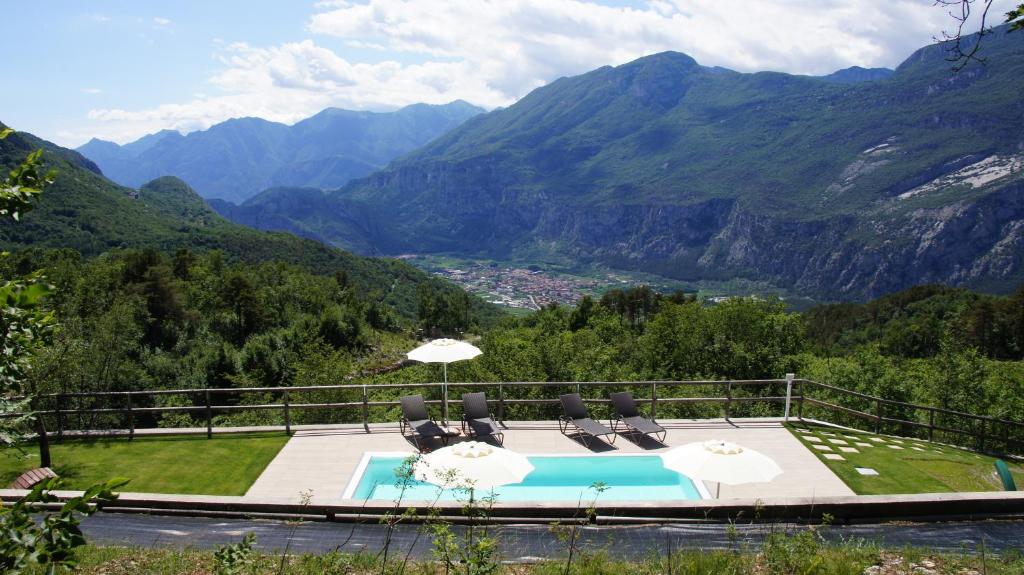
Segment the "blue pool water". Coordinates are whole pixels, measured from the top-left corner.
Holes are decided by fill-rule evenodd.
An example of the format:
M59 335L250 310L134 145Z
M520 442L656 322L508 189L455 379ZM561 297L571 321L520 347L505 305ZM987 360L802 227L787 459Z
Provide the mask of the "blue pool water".
M608 489L599 495L599 501L692 500L702 498L690 478L665 468L659 456L570 456L532 456L528 458L535 468L521 483L495 488L494 493L499 502L522 501L576 501L582 498L586 505L597 493L590 486L596 482L604 482ZM372 456L351 498L362 500L395 500L400 495L395 471L404 463L404 457ZM408 501L434 500L437 496L437 486L426 482L414 481L405 491L401 499ZM446 490L441 496L441 500L465 499L465 495Z

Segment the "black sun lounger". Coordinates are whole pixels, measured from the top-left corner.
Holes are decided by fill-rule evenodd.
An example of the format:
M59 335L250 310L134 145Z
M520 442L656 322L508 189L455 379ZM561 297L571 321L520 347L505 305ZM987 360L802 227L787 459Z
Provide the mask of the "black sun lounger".
M480 392L468 393L462 395L463 409L462 430L467 436L476 438L484 436L493 436L499 443L503 445L503 433L491 415L484 392Z
M400 424L400 431L404 437L408 430L418 450L422 450L420 443L420 438L439 438L444 446L448 444L450 433L429 416L425 402L422 395L401 396L401 405L403 414Z
M654 436L660 443L664 443L668 432L653 420L644 416L638 409L631 393L627 392L618 392L609 394L613 405L613 415L611 421L612 428L617 433L620 422L628 429L643 435Z
M585 445L589 447L586 437L589 435L593 437L602 436L610 437L609 443L614 444L616 436L613 430L591 418L586 407L578 393L560 395L560 399L563 409L564 415L559 416L559 424L561 432L566 435L570 424L578 431Z

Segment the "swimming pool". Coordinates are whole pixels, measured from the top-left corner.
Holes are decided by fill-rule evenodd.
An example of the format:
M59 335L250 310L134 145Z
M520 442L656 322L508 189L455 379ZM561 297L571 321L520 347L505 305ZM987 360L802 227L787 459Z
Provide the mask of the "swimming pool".
M603 482L608 488L599 495L599 501L697 500L708 496L703 484L696 484L688 477L664 468L660 456L615 454L611 455L536 455L527 457L535 468L521 483L503 486L493 489L498 502L531 501L577 501L582 498L585 505L598 494L591 486L596 482ZM368 453L364 457L344 493L343 498L363 500L396 500L399 496L396 472L409 455L392 453L382 454ZM402 499L408 501L433 501L437 496L437 485L414 480L405 490ZM446 501L466 497L452 490L443 490L440 499Z

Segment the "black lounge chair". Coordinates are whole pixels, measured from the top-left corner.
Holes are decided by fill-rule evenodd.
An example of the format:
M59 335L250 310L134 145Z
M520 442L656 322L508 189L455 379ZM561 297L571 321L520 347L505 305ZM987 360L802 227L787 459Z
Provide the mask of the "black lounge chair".
M627 392L617 392L609 394L613 405L613 415L610 422L613 430L618 433L620 423L628 429L646 436L652 436L663 445L667 436L667 431L652 419L646 417L639 411L631 393Z
M475 393L467 393L462 395L463 409L462 427L463 433L470 437L477 438L484 436L492 436L503 446L503 433L491 415L484 392Z
M430 417L422 395L401 396L401 405L403 414L400 424L400 431L404 437L408 430L417 449L422 450L420 439L431 438L439 438L443 445L447 445L449 438L452 434Z
M613 430L591 418L587 409L578 393L559 395L564 414L559 417L559 425L562 433L568 435L567 431L571 424L579 433L584 445L589 447L586 435L594 437L603 436L610 437L609 444L614 444L616 436Z

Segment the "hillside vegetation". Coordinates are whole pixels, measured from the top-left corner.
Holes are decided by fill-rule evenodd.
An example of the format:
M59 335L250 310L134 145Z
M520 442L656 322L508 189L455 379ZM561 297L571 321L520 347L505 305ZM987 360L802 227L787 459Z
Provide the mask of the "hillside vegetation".
M136 190L119 186L102 176L95 164L73 151L62 148L25 133L17 133L0 142L0 166L13 166L34 149L45 148L44 160L49 168L57 169L58 177L36 203L36 208L17 222L0 222L0 239L7 250L70 248L87 257L95 257L111 250L151 248L171 255L181 249L203 252L219 249L226 261L253 264L277 261L300 267L314 274L331 276L341 273L368 298L377 299L393 307L405 318L414 318L416 311L418 285L429 280L426 274L398 260L366 258L289 234L266 232L231 223L217 214L185 183L174 177L158 178ZM479 313L494 319L499 313L478 299L471 298L469 303ZM437 284L439 289L453 295L463 292L453 285Z

